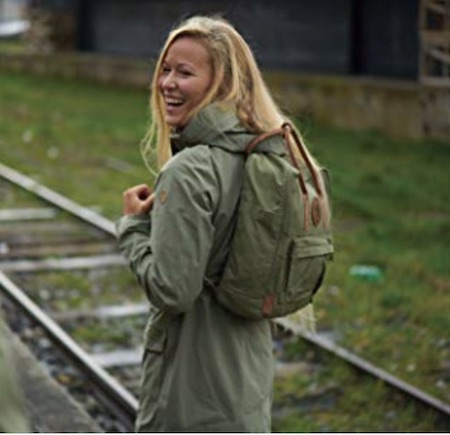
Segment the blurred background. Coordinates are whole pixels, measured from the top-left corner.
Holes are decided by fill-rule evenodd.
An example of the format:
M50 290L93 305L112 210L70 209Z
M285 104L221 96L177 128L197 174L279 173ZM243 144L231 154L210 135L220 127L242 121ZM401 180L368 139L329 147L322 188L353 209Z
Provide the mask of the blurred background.
M285 108L295 114L308 114L321 121L352 128L374 128L409 137L449 137L448 84L449 80L448 4L446 0L376 0L256 1L190 1L98 0L94 1L72 0L0 0L0 34L3 40L20 38L27 54L89 54L112 58L151 60L155 58L167 33L174 24L194 13L220 14L230 19L250 43L262 68L280 73L270 83ZM97 61L94 70L111 80L142 85L148 82L147 70L139 75L134 64L123 71L119 68L98 65ZM60 57L47 58L36 68L64 75L81 75L79 61L70 69ZM416 84L443 86L446 90L431 88L419 89ZM21 68L16 58L13 68ZM383 80L366 82L366 78ZM353 78L351 82L338 79Z
M450 403L450 252L450 201L449 176L450 154L450 0L249 0L245 1L133 0L0 0L0 161L113 220L121 215L121 192L134 183L153 182L140 157L139 146L149 122L148 97L154 62L169 30L175 23L194 14L219 14L230 20L250 43L267 82L282 109L295 120L314 154L331 172L336 255L324 285L315 301L318 333L446 403ZM375 385L358 391L358 382L337 363L331 369L298 374L276 381L276 400L280 403L301 392L332 392L332 405L285 414L275 424L278 431L436 431L433 420L416 416L414 408L390 409L393 404ZM300 339L278 349L279 359L292 360L310 351Z

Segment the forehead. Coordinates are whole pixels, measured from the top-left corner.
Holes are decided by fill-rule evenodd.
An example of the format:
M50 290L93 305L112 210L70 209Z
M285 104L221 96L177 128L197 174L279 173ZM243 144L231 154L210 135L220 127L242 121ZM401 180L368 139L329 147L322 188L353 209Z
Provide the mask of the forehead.
M204 43L197 38L189 36L183 36L176 39L170 45L164 57L165 62L187 63L197 65L201 65L209 62L209 53Z

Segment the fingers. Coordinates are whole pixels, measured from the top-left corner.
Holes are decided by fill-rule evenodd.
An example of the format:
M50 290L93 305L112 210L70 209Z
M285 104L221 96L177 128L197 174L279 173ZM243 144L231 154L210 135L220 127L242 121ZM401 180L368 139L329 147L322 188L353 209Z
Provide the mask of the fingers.
M152 194L148 196L148 197L144 202L145 207L149 208L147 209L149 210L151 209L154 203L155 199L155 195L153 192Z
M126 190L123 194L123 213L127 215L143 214L148 213L152 206L154 201L154 197L149 186L145 184L141 184L130 188Z
M142 201L146 200L151 194L151 189L145 184L141 184L143 185L138 185L130 188L125 191L123 195L124 195L124 198L129 199L138 199Z
M143 213L148 213L152 208L154 203L155 195L153 194L151 194L144 200L140 203L140 212Z
M135 196L142 200L144 200L151 194L151 190L148 185L144 184L142 184L130 188L128 189L124 192L124 196L128 197L132 197Z

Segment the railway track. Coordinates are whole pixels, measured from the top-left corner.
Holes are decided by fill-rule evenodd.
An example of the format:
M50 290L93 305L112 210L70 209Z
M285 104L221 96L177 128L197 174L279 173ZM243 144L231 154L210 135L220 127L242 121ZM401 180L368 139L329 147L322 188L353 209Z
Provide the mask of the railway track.
M15 205L0 211L0 286L8 300L29 316L37 327L43 329L51 341L83 374L101 403L118 419L123 430L131 431L137 408L139 365L141 352L140 338L147 311L147 303L129 273L124 273L124 262L116 249L113 223L91 210L81 206L8 167L0 164L0 193L5 199L1 203ZM319 351L334 355L359 372L383 383L419 406L434 411L446 425L450 420L450 405L405 382L318 334L309 334L283 318L275 321L283 334L298 336Z

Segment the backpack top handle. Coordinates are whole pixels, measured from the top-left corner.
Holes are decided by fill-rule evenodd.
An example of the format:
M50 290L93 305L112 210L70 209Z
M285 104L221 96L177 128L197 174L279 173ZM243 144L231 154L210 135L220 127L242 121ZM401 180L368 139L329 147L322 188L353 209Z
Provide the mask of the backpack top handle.
M292 145L290 141L290 136L293 137L296 145L311 174L316 191L319 197L323 197L323 190L320 184L318 175L316 169L312 163L310 158L306 150L306 146L300 138L295 130L290 123L286 122L280 127L261 134L253 139L246 147L245 152L248 155L262 142L267 139L274 136L281 135L284 139L286 147L289 153L290 158L293 165L299 172L299 179L303 195L307 195L306 185L301 174L299 164L293 153Z
M326 208L324 194L322 186L319 180L319 176L315 167L312 163L305 145L294 128L289 122L286 122L280 127L261 134L253 139L246 147L245 152L247 156L263 141L271 137L279 135L283 137L292 165L297 169L299 182L301 190L304 207L304 222L305 230L308 230L309 222L308 216L311 208L307 189L298 161L295 157L290 137L293 137L296 145L311 175L314 187L318 196L313 202L312 207L317 218L313 218L313 222L316 226L321 219L322 214L328 215ZM325 227L329 226L327 217L324 223Z

